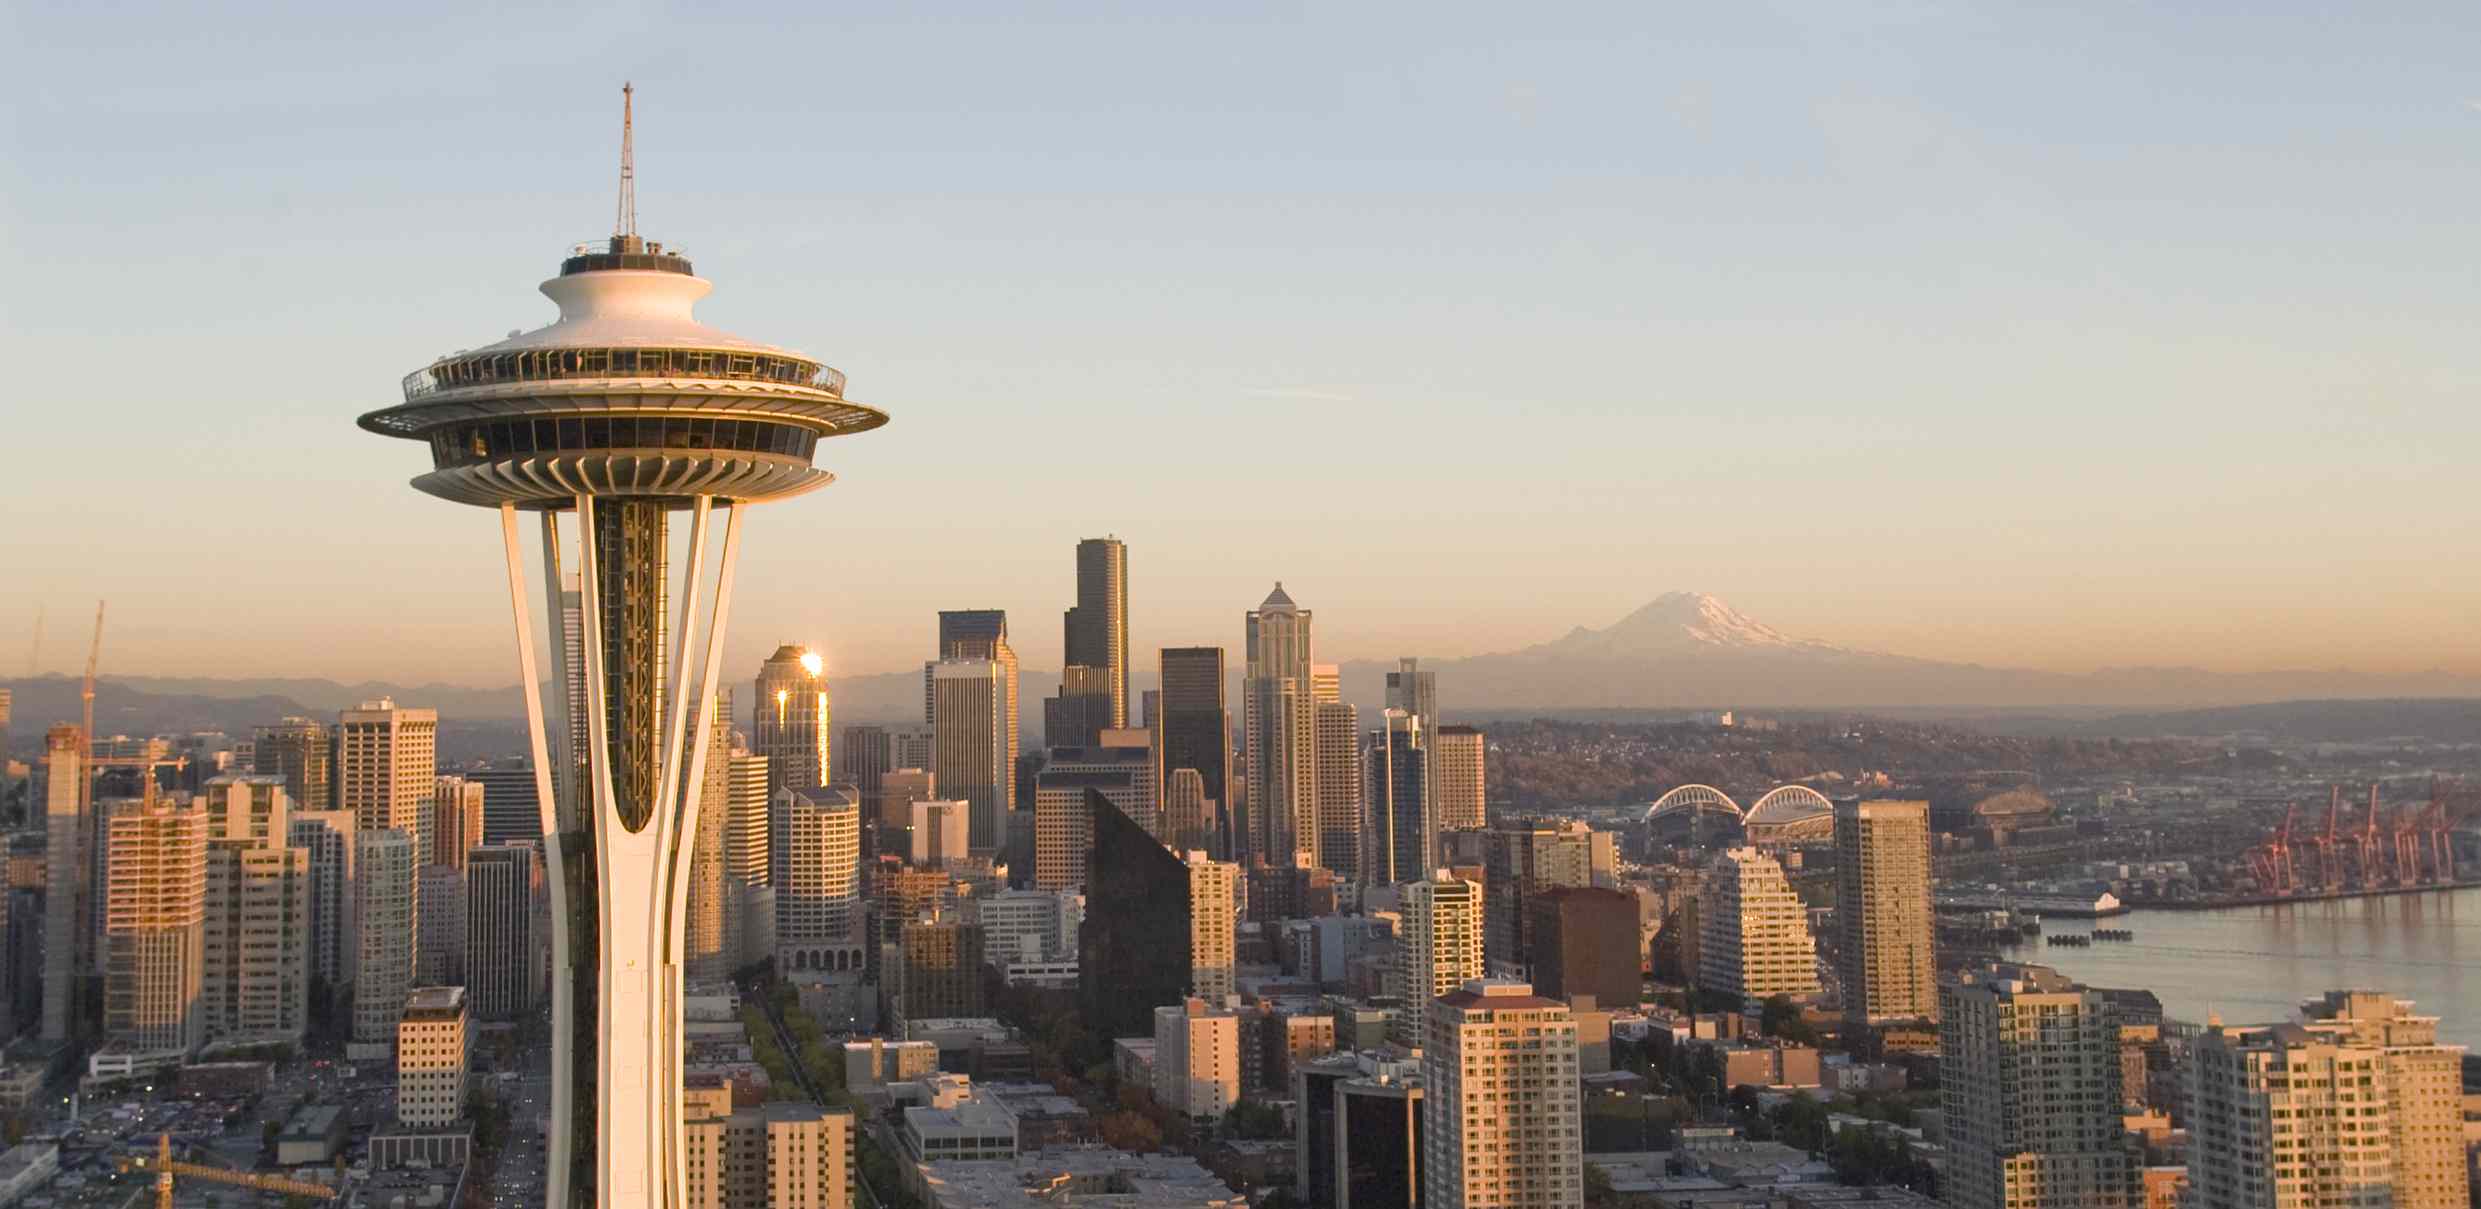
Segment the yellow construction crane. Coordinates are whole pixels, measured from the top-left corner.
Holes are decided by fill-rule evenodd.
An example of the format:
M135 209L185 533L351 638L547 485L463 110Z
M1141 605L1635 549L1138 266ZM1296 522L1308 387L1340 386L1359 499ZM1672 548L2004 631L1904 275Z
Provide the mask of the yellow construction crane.
M167 1133L160 1136L157 1152L152 1161L142 1156L126 1156L119 1161L119 1169L124 1172L141 1168L155 1171L156 1209L173 1209L175 1176L261 1190L320 1199L336 1199L338 1191L320 1184L281 1177L238 1172L173 1160L171 1136Z

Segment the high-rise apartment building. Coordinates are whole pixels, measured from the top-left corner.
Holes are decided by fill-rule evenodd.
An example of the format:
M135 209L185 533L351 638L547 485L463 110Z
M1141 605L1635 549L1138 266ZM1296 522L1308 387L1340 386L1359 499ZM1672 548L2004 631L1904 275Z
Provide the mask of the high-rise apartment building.
M2184 1204L2201 1209L2255 1209L2265 1206L2323 1209L2379 1205L2408 1209L2458 1209L2469 1204L2469 1178L2462 1147L2461 1047L2437 1043L2437 1018L2412 1015L2411 1004L2374 990L2335 991L2305 1007L2303 1022L2229 1028L2214 1020L2193 1045L2189 1112L2189 1192Z
M1701 990L1738 996L1752 1006L1776 995L1807 996L1819 992L1816 947L1808 927L1806 908L1790 885L1779 862L1753 847L1731 849L1715 857L1699 887L1699 962L1695 982Z
M309 884L309 973L324 985L330 996L339 998L352 981L358 956L358 935L356 925L356 825L352 814L343 811L323 810L290 813L290 845L303 849L307 855Z
M148 1057L194 1053L207 1037L202 998L205 950L208 817L203 806L150 799L118 808L108 819L106 834L104 1032L111 1044Z
M1419 661L1414 658L1401 658L1397 669L1385 673L1385 708L1404 712L1422 719L1426 728L1434 730L1441 724L1437 711L1435 672L1419 670Z
M1431 726L1428 735L1432 789L1433 814L1439 831L1473 830L1488 826L1486 804L1486 735L1472 726Z
M831 706L821 655L798 645L783 645L764 661L756 680L750 751L768 760L768 800L773 801L786 789L806 793L826 784L831 767Z
M1403 1004L1391 1030L1397 1043L1410 1047L1427 1044L1422 1032L1430 1019L1429 1002L1483 975L1484 888L1479 884L1453 877L1441 869L1433 879L1408 883L1403 887L1391 989Z
M1533 895L1527 902L1531 948L1530 981L1542 995L1565 1001L1588 995L1604 1010L1631 1008L1644 995L1638 900L1633 893L1605 887L1558 887Z
M1125 544L1113 537L1082 539L1076 549L1076 604L1064 615L1064 661L1068 669L1089 668L1101 674L1084 680L1083 689L1107 697L1103 727L1120 728L1130 725L1127 581L1127 553ZM1077 745L1091 744L1090 737Z
M1435 867L1439 857L1433 807L1432 763L1422 718L1391 708L1382 715L1384 726L1369 733L1364 764L1368 785L1366 807L1369 841L1358 879L1366 884L1383 885L1419 880Z
M207 877L201 1010L209 1038L247 1038L296 1043L307 1033L311 963L313 881L310 849L293 845L286 781L281 775L225 775L210 779L200 801L207 813Z
M359 831L398 830L415 840L417 853L430 852L432 828L431 811L438 773L436 754L437 716L434 710L398 707L392 699L381 698L341 712L337 730L336 807L354 814Z
M692 1090L684 1096L684 1209L852 1209L857 1170L855 1120L851 1110L790 1101L778 1101L735 1111L728 1086Z
M334 740L328 727L314 719L288 716L275 725L257 726L252 744L252 772L284 778L288 797L297 811L325 811L333 808L332 760Z
M426 858L427 863L463 869L467 852L485 842L486 785L467 776L453 774L438 777L435 782L430 846Z
M2117 1023L2104 996L2041 966L1995 963L1964 971L1940 987L1940 1072L1949 1161L1942 1184L1944 1200L1967 1209L2127 1209L2133 1189L2130 1158L2121 1128Z
M354 1061L386 1058L392 1049L404 1002L413 987L417 952L418 884L415 840L404 831L361 829L356 834L355 872L357 940L352 1027L347 1053Z
M801 793L788 791L778 796L769 826L773 844L776 968L783 976L795 979L858 968L861 955L860 807L858 794L849 786L828 786Z
M52 726L46 736L42 767L42 796L46 834L46 878L42 1039L56 1042L70 1040L79 1026L77 985L92 971L93 935L87 926L97 888L90 884L96 847L86 793L89 779L81 730L75 725Z
M1184 861L1188 883L1189 966L1188 993L1218 1007L1226 1005L1237 991L1237 913L1236 894L1240 868L1233 863L1214 861L1203 851L1190 851Z
M990 658L953 658L930 664L931 689L936 703L932 773L944 795L970 803L970 848L978 855L996 854L1005 846L1015 794L1015 749L1009 716L1011 668Z
M1426 1206L1433 1209L1578 1209L1584 1204L1577 1028L1568 1004L1538 995L1523 981L1476 978L1422 1004L1429 1040L1423 1053L1424 1121L1422 1162Z
M1314 709L1313 753L1316 788L1315 864L1345 879L1359 879L1367 863L1366 847L1369 837L1369 821L1365 814L1364 781L1358 718L1355 706L1339 701L1320 701Z
M1315 689L1312 679L1312 612L1300 609L1279 583L1260 605L1245 616L1246 671L1243 688L1243 721L1249 818L1248 855L1288 865L1297 851L1314 850L1316 830Z
M1930 833L1927 801L1848 800L1835 803L1834 829L1837 861L1836 929L1838 940L1838 969L1846 1018L1866 1023L1894 1020L1935 1019L1938 1008L1933 916L1930 889Z
M1181 826L1166 823L1175 847L1205 847L1222 859L1239 859L1241 834L1234 828L1239 805L1230 794L1230 718L1225 696L1224 653L1221 647L1163 648L1159 655L1160 690L1153 724L1159 783L1164 785L1168 809L1180 770L1197 773L1196 796L1182 799L1182 809L1203 820L1193 829L1212 839L1180 840Z
M1241 1097L1241 1017L1217 1003L1193 996L1178 1004L1154 1008L1154 1037L1153 1094L1158 1104L1196 1120L1219 1120Z
M455 1123L464 1116L468 1067L470 1063L470 1023L467 988L455 985L418 987L409 994L398 1028L396 1058L397 1071L396 1110L399 1122L410 1129L438 1128Z
M534 1010L544 982L538 951L545 948L541 860L532 844L513 842L479 847L470 854L466 874L466 970L470 1009L475 1019L496 1023L522 1020Z

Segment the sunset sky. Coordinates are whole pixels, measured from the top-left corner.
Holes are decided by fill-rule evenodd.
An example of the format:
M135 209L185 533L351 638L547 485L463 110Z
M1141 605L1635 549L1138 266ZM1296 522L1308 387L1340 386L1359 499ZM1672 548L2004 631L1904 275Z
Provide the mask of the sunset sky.
M1241 642L1241 616L1278 578L1318 619L1322 660L1503 651L1612 621L1665 590L1706 590L1789 634L1904 654L2066 670L2143 663L2481 672L2481 226L2481 9L2210 4L2040 11L1958 4L1630 5L1157 6L1073 16L1036 6L545 7L16 5L0 15L0 353L10 366L0 498L0 666L19 673L38 607L48 614L43 671L80 664L95 598L111 599L108 672L504 683L515 679L494 516L411 491L425 454L352 426L430 359L552 318L534 285L612 222L620 82L636 81L640 229L686 250L716 289L701 318L833 363L891 424L820 448L837 486L753 514L730 657L750 667L778 641L814 641L847 673L918 666L940 607L1006 607L1027 665L1056 667L1076 539L1113 532L1130 543L1133 646Z

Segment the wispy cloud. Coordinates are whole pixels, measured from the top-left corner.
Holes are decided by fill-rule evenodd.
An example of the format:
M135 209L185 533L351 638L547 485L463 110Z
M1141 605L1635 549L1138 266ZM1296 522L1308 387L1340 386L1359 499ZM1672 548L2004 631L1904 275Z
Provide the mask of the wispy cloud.
M1356 402L1356 396L1348 391L1334 388L1299 386L1286 387L1265 387L1248 389L1245 393L1263 398L1317 402Z
M2467 98L2464 102L2468 108L2481 113L2481 97L2474 98Z

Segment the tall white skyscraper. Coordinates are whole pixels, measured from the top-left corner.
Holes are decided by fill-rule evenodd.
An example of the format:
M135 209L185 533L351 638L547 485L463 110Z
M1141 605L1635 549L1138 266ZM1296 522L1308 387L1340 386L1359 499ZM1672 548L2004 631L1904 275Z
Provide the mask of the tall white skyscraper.
M307 1031L311 966L313 880L310 848L294 845L284 776L224 775L211 779L200 799L207 813L207 886L201 1009L210 1038L246 1038L298 1043Z
M1422 1004L1428 1039L1423 1051L1424 1115L1421 1164L1425 1207L1443 1209L1580 1209L1584 1202L1577 1029L1569 1004L1535 995L1529 983L1476 978Z
M1729 849L1713 859L1699 888L1699 966L1696 985L1703 990L1738 996L1754 1005L1776 995L1806 996L1819 991L1816 947L1807 925L1807 910L1790 886L1778 861L1754 848Z
M1300 609L1279 583L1260 605L1245 616L1246 673L1243 686L1243 721L1251 855L1262 856L1271 864L1289 865L1297 852L1314 849L1316 826L1315 693L1312 677L1312 612Z
M204 973L207 866L207 813L201 806L150 799L142 803L127 803L109 814L106 837L104 1032L109 1042L155 1061L194 1053L207 1036L201 993Z
M358 941L352 1028L347 1053L354 1060L384 1059L391 1054L405 999L413 987L419 942L416 930L418 889L415 840L400 830L358 830L355 860Z
M437 787L436 711L398 707L392 699L381 698L340 712L338 727L338 756L334 773L338 790L337 807L356 816L358 830L398 829L414 839L419 853L431 852L433 798Z
M2469 1204L2469 1173L2464 1162L2460 1068L2464 1049L2437 1042L2437 1018L2412 1015L2411 1004L2377 991L2334 991L2308 1008L2304 1022L2230 1028L2213 1019L2192 1050L2188 1199L2182 1203L2202 1209L2257 1209L2261 1206L2345 1209L2376 1205L2408 1209L2461 1209Z
M860 911L860 810L858 794L846 786L829 786L802 793L787 791L777 797L770 825L774 839L775 953L779 974L791 979L859 968L861 952Z
M1949 1160L1942 1188L1946 1201L1968 1209L2125 1209L2134 1187L2121 1121L2118 1025L2103 996L2039 965L1992 964L1960 974L1941 986L1940 1073Z
M1419 670L1419 661L1414 658L1401 658L1397 669L1385 674L1385 708L1399 710L1422 719L1426 727L1435 730L1440 722L1437 711L1435 672Z
M1936 1018L1937 1004L1934 919L1930 890L1930 833L1927 801L1840 801L1835 804L1837 891L1835 919L1838 935L1839 973L1846 1017L1863 1023Z
M769 765L765 757L737 750L730 757L728 774L724 861L726 904L734 922L729 931L733 948L733 966L737 969L772 956L772 897L763 906L768 927L750 927L759 897L768 893L771 882L771 809L766 797Z
M1483 975L1483 889L1479 884L1451 876L1440 869L1433 879L1404 885L1392 988L1404 1006L1392 1026L1397 1042L1408 1047L1426 1045L1422 1032L1431 1017L1426 1005L1436 998Z
M1237 992L1237 918L1236 895L1240 881L1240 868L1233 863L1213 861L1203 851L1190 851L1185 858L1189 890L1191 994L1220 1008Z

